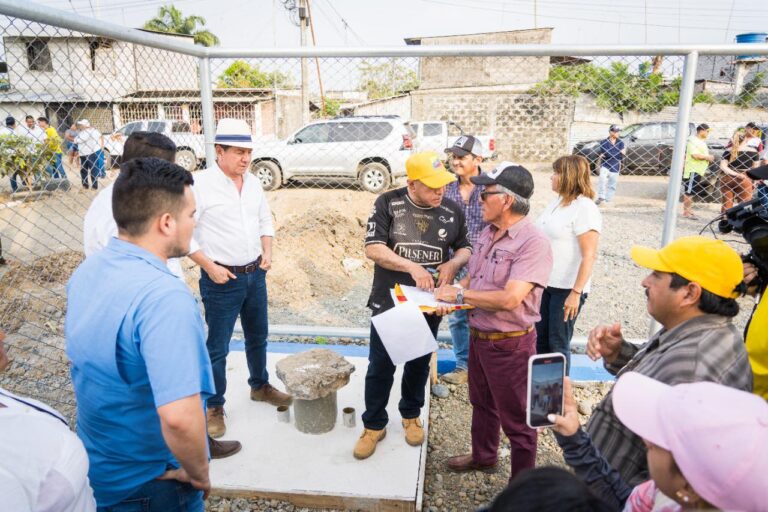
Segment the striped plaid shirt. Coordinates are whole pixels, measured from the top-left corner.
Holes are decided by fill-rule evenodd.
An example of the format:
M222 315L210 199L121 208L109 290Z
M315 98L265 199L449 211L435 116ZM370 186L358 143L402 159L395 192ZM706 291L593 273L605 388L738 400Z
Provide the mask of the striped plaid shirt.
M663 329L657 333L644 345L638 346L623 341L617 359L612 364L604 363L606 370L618 376L627 371L635 371L670 385L701 381L711 381L745 391L752 391L752 374L742 335L730 319L719 315L706 314L689 320L667 331ZM614 414L611 391L595 409L587 425L587 429L596 446L614 468L620 472L623 480L633 486L649 479L645 447L641 439L622 424Z
M483 220L480 202L480 193L484 187L480 186L475 186L472 191L468 202L464 201L459 191L459 187L460 179L447 185L445 189L445 197L449 198L459 205L463 210L465 216L470 242L474 246L480 233L488 224Z

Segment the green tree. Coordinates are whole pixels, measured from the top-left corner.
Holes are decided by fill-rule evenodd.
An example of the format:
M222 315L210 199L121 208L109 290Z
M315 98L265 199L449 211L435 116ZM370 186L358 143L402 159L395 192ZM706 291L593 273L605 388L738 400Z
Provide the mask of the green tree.
M261 71L257 65L251 65L243 60L236 60L224 70L217 80L217 87L222 88L288 88L292 86L290 78L287 74L282 73L278 71L268 72Z
M32 141L27 137L15 135L1 135L0 140L0 177L10 176L17 173L20 179L31 191L36 177L44 175L46 168L54 162L57 146L53 141L39 142Z
M366 92L369 99L377 99L401 94L418 88L419 82L415 71L409 69L393 60L390 62L372 63L367 60L363 60L359 67L360 75L360 81L359 90Z
M341 104L341 100L328 98L326 97L322 103L324 107L324 111L323 109L318 110L317 117L322 118L330 118L338 116L340 111Z
M735 101L735 104L741 107L747 108L753 106L758 96L759 89L763 86L763 82L766 76L766 72L756 72L750 80L744 85L742 90L737 97Z
M660 73L653 73L651 63L645 62L640 65L637 73L633 73L627 64L620 62L614 62L608 67L596 66L590 63L571 66L555 66L550 70L549 77L532 88L530 92L539 95L553 95L562 94L574 96L584 93L593 95L598 106L623 114L630 111L649 112L657 112L668 106L678 105L681 78L677 77L667 84ZM716 100L709 94L703 93L694 96L694 103L712 103Z
M156 16L145 23L144 27L145 29L159 32L181 34L194 36L194 42L203 46L209 47L218 45L220 41L218 37L204 28L206 23L203 17L194 15L185 17L180 10L171 4L160 7Z

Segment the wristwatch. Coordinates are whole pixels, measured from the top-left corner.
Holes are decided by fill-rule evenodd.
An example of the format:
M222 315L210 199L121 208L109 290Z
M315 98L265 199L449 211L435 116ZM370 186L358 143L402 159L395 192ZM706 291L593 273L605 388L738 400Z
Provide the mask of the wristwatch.
M465 290L460 288L457 294L455 303L458 304L463 304L464 302L464 294Z

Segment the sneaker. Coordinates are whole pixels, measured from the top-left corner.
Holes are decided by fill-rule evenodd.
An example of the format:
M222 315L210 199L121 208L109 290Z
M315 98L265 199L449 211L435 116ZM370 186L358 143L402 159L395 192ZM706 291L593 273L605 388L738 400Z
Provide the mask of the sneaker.
M250 395L251 400L266 402L274 406L288 406L292 404L292 397L286 393L279 391L267 382L265 385L258 389L251 388Z
M596 205L601 205L601 204L606 201L602 198L598 198L595 202Z
M422 446L424 439L424 430L420 418L414 418L412 419L403 419L402 424L405 430L405 438L407 443L412 446Z
M226 432L226 427L224 419L224 410L223 406L216 406L207 408L207 425L208 435L212 438L221 438Z
M466 384L468 381L468 373L467 369L461 368L456 368L454 371L443 375L443 379L446 383L457 385Z
M364 428L363 432L357 442L354 449L353 454L356 459L362 460L370 457L375 452L376 446L379 442L385 438L386 434L386 429L378 430L372 430Z
M218 441L209 436L208 438L210 455L212 459L223 459L238 453L242 447L241 443L237 441Z

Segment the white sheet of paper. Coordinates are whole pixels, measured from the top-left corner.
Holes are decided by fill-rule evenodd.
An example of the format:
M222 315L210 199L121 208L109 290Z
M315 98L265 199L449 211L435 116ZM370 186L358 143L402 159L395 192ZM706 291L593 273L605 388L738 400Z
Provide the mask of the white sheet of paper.
M434 307L438 306L456 306L456 304L439 301L436 300L433 293L413 286L409 286L399 285L408 302L414 302L420 306Z
M383 313L372 317L371 319L394 365L401 364L437 350L438 345L421 311L416 303L408 301L399 304Z

